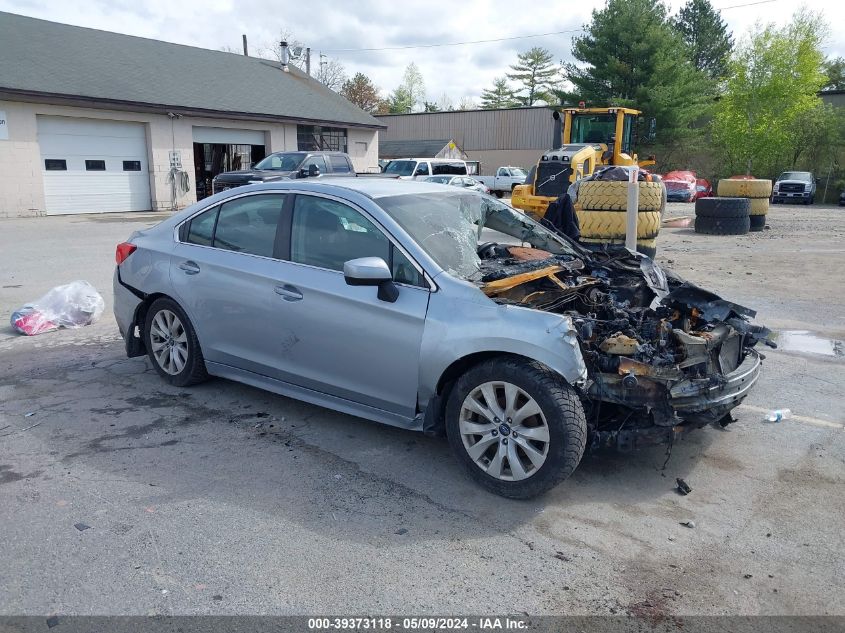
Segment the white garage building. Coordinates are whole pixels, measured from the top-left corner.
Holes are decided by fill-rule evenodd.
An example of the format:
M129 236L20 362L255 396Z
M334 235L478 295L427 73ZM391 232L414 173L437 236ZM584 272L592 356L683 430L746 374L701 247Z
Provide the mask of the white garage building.
M66 25L0 12L0 217L172 209L175 186L176 207L181 208L210 193L210 178L223 171L248 167L273 151L324 149L349 152L357 171L378 170L378 133L385 125L292 66L286 73L277 62Z

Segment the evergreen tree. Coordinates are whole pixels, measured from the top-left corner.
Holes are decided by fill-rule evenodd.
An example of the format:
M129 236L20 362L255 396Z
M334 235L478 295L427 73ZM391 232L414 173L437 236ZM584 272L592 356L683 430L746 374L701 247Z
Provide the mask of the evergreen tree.
M576 102L582 100L593 106L624 105L642 110L645 117L654 117L657 122L657 141L665 147L682 143L689 144L701 136L701 129L695 126L711 109L713 84L680 53L684 46L680 37L669 24L664 5L656 0L608 0L604 8L592 11L592 20L581 37L574 39L572 53L579 64L567 64L566 70L567 77L574 87L573 91L559 93L561 97Z
M671 23L685 42L690 60L696 68L714 79L724 77L727 71L727 64L733 45L732 37L718 10L714 9L709 0L688 0Z
M517 83L520 87L514 95L522 105L532 106L536 101L541 100L548 102L555 101L551 93L559 78L560 68L554 64L552 54L546 49L539 47L534 47L527 51L518 55L518 61L509 67L513 72L507 74L507 78Z
M506 78L502 77L494 80L493 88L483 90L481 96L481 109L492 109L514 107L520 105L519 101L515 97L513 91L509 88Z
M838 58L826 60L824 64L824 70L827 80L822 90L845 90L845 59L842 57L836 57Z

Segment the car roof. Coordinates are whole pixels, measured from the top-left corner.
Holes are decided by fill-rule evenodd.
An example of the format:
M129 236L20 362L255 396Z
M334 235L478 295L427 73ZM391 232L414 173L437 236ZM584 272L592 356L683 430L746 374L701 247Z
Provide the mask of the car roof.
M333 177L325 179L305 179L283 180L240 187L235 190L228 190L215 195L237 191L246 193L247 188L257 191L287 190L292 189L338 195L343 196L343 190L359 193L373 199L401 195L430 194L438 188L450 193L454 193L452 186L421 180L403 180L375 176L377 177Z

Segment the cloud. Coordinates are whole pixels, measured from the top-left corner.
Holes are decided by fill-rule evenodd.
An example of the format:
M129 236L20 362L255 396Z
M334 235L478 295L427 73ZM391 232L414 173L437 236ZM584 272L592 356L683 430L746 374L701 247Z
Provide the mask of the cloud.
M444 92L455 102L466 96L478 96L483 88L490 86L494 78L504 75L518 53L534 46L546 47L558 60L571 61L571 34L566 34L471 45L379 51L341 52L337 49L377 48L483 40L574 29L589 22L592 10L604 6L604 0L562 3L558 0L536 0L531 3L468 1L458 3L436 0L410 5L401 2L370 0L349 0L344 3L293 3L278 6L263 0L182 0L175 6L171 0L64 0L60 3L49 0L0 0L0 10L66 23L214 49L227 46L240 50L242 32L247 34L252 54L261 48L275 45L284 29L313 50L312 64L317 64L320 50L342 61L349 74L365 73L386 93L398 85L407 64L415 61L425 80L429 100L437 100ZM787 22L795 5L787 0L778 0L772 3L724 10L723 17L737 36L742 34L755 20ZM821 0L804 0L809 9L823 11L831 26L845 22L845 4ZM845 54L844 38L834 28L827 49L830 54ZM717 8L743 4L746 0L712 0ZM684 3L680 0L669 1L672 14Z

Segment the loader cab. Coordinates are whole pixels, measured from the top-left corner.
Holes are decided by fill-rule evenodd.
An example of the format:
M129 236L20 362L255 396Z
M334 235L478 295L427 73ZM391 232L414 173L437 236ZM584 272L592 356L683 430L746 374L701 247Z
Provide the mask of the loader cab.
M600 144L606 146L601 153L600 164L629 165L634 162L635 129L640 111L625 108L581 108L564 110L563 144Z

